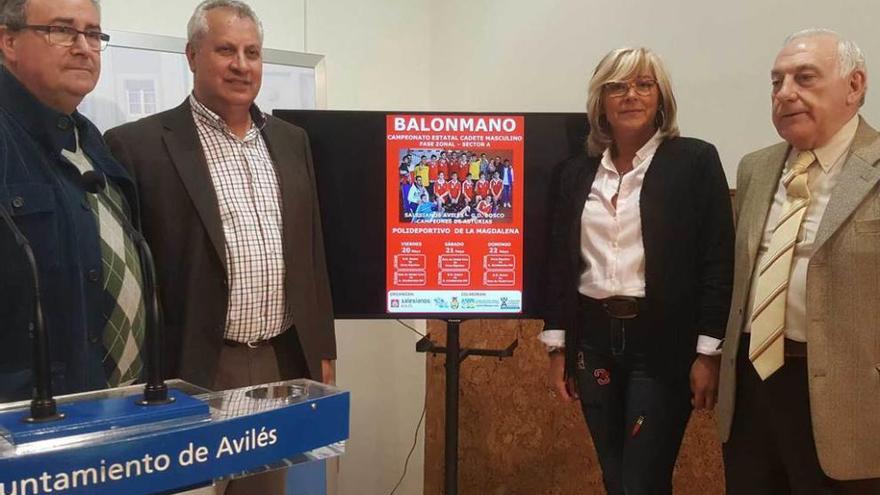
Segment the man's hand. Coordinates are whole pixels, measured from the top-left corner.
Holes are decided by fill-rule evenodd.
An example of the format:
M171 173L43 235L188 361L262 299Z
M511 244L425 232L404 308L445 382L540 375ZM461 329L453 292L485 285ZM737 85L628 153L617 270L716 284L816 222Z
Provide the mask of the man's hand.
M574 379L570 377L566 380L565 377L565 352L554 352L550 354L550 362L548 378L548 385L552 394L558 395L563 402L570 402L579 398L575 387Z
M335 360L325 359L321 361L322 371L322 383L335 386Z
M691 390L693 395L692 400L692 404L694 408L711 410L716 403L719 377L720 356L710 356L699 354L691 368L690 380Z

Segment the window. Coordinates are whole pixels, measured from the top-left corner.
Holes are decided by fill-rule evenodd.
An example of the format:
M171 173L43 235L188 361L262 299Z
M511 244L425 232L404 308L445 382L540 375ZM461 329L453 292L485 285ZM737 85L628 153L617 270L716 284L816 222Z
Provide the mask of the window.
M156 85L155 81L151 79L141 80L130 80L125 80L124 85L128 108L128 113L130 117L142 117L151 115L157 112L157 106Z

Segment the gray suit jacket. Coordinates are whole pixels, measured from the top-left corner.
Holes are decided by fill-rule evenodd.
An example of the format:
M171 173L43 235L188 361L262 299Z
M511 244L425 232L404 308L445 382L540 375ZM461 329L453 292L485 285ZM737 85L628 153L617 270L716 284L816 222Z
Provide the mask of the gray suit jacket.
M880 185L880 134L861 119L849 153L816 234L816 250L809 262L807 276L807 322L809 392L813 431L820 464L829 477L842 480L880 477ZM736 359L750 295L751 279L766 220L789 149L788 143L781 143L744 156L739 166L735 207L738 219L733 297L723 353L719 399L716 414L722 442L728 441L735 408L735 377Z

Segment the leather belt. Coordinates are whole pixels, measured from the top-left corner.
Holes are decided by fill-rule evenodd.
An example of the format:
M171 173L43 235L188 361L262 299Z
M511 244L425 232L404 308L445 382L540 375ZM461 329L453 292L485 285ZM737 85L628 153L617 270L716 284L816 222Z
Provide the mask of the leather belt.
M784 341L784 354L786 357L805 358L807 357L807 343L803 342L794 341L787 338Z
M605 311L611 318L620 319L632 319L638 316L641 304L643 299L634 297L624 296L613 296L608 298L597 300Z
M224 345L231 347L247 347L253 349L255 349L266 345L270 345L273 340L279 337L282 333L271 338L258 340L247 342L241 342L224 338L223 341Z

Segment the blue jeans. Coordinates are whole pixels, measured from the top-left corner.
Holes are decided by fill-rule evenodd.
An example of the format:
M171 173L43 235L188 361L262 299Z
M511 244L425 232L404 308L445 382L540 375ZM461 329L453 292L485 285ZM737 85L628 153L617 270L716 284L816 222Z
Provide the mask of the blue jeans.
M501 200L504 203L508 203L512 202L511 185L503 185Z
M692 407L688 376L674 381L667 378L661 380L649 369L646 355L647 347L636 320L617 320L608 318L607 335L594 335L605 332L604 328L587 327L593 336L587 335L582 338L577 355L576 376L583 412L602 468L604 485L609 495L656 495L672 493L671 481L675 462ZM627 324L634 328L627 334Z

